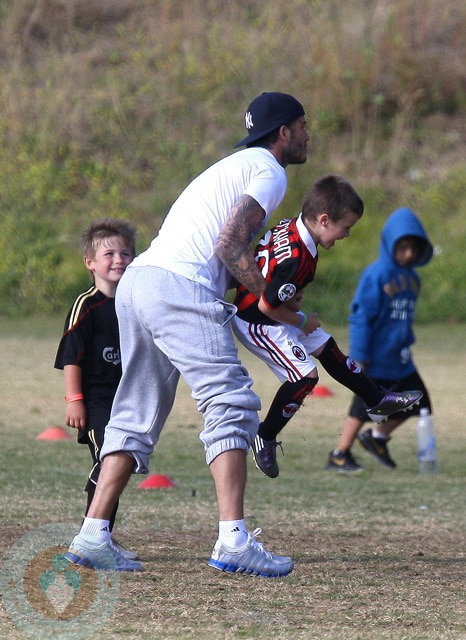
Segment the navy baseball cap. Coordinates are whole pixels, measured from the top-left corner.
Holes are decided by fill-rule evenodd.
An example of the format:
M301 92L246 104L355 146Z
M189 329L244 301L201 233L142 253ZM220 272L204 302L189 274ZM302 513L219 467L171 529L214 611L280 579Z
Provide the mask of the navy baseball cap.
M288 94L276 92L264 92L253 100L250 104L244 116L245 125L248 132L248 136L234 146L234 148L249 144L259 139L283 125L305 115L304 109L300 102L292 96Z

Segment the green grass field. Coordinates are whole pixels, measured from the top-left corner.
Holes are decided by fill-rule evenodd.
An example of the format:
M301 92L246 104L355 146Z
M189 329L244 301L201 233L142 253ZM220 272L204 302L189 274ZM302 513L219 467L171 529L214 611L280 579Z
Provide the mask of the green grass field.
M390 450L399 467L388 471L355 445L354 453L366 470L357 477L343 477L324 470L328 453L334 446L352 394L321 373L320 383L334 391L331 398L310 398L282 436L285 456L279 457L280 477L274 481L260 475L250 458L246 510L248 528L263 527L262 541L274 552L292 555L297 563L293 574L282 580L270 580L220 573L206 566L216 535L217 520L213 486L198 436L201 420L185 384L180 385L177 401L151 465L151 473L167 474L176 484L176 489L142 490L136 487L144 477L133 477L121 501L116 537L139 553L145 568L144 573L120 575L118 603L111 618L89 636L95 640L128 639L209 638L213 639L452 640L466 639L465 556L466 528L465 505L465 412L463 383L466 370L465 325L418 327L415 358L432 396L438 445L438 474L423 477L417 470L415 419L411 419L394 435ZM2 558L27 531L53 522L79 526L85 502L82 490L90 461L88 450L72 440L42 441L35 438L50 425L64 425L63 379L52 367L62 320L10 321L0 320L0 351L3 363L0 385L0 550ZM261 363L240 352L266 408L278 384ZM0 611L0 638L18 640L27 637L1 606ZM346 332L341 328L334 333L341 347L346 348Z

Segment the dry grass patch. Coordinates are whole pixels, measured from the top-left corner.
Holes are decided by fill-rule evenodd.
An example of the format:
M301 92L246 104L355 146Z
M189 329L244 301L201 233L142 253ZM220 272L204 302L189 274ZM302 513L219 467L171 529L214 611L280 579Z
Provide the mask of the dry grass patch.
M283 434L285 456L280 458L280 477L275 481L260 476L250 459L246 512L249 529L263 527L261 541L274 552L292 555L296 562L295 571L285 579L271 580L220 573L206 565L217 533L214 490L198 436L201 421L186 387L181 383L176 404L150 466L153 473L165 473L175 480L177 488L161 491L136 489L141 478L132 478L122 499L117 526L117 538L140 554L145 572L121 575L118 602L112 617L90 636L94 640L248 639L303 640L465 640L465 557L463 375L466 362L463 344L464 327L420 327L416 358L433 398L439 450L439 474L422 477L417 472L414 419L392 438L391 450L399 468L393 473L381 467L360 449L354 452L366 470L356 477L344 478L324 470L326 458L337 437L351 395L322 374L321 381L335 392L330 399L311 398ZM2 447L0 451L0 556L4 556L23 534L44 524L63 523L78 527L84 505L83 484L89 466L88 451L73 441L41 442L35 438L49 424L63 424L64 407L60 374L51 368L61 325L17 323L10 334L5 328L0 339L4 368L0 389ZM266 408L277 384L259 362L243 356ZM24 636L0 605L0 638L24 640ZM344 348L345 331L335 331L338 342Z

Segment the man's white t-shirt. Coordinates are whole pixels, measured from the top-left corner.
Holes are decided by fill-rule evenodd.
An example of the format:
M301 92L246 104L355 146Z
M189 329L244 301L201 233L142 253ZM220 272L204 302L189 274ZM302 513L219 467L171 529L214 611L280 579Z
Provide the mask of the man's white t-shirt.
M244 194L251 196L259 203L266 213L263 225L283 199L287 186L286 172L270 151L259 147L252 147L237 152L219 161L204 171L188 185L171 207L158 233L147 250L134 259L130 266L157 266L176 273L202 284L223 298L229 285L230 276L225 266L216 255L214 249L218 235L236 201Z

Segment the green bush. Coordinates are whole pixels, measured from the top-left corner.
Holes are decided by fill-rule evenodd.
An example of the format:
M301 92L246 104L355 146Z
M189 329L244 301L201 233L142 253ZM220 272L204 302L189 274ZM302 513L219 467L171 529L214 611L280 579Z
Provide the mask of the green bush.
M345 322L349 300L361 269L377 254L378 238L385 216L398 206L407 204L420 214L439 251L432 266L424 268L425 285L418 320L466 320L466 308L458 291L465 275L461 251L464 228L466 166L464 162L465 56L466 7L461 0L427 4L422 11L409 0L350 2L314 0L223 2L216 0L194 0L188 3L147 0L42 3L39 11L34 0L0 1L0 151L0 210L4 225L0 245L4 258L0 267L1 313L11 315L63 311L85 280L79 254L79 234L92 218L109 215L131 218L138 226L140 247L147 246L171 203L188 181L212 162L232 151L233 144L243 135L242 114L249 101L262 90L281 90L296 94L305 105L311 138L307 165L289 168L289 193L272 220L299 213L304 192L316 176L334 172L346 175L366 199L366 213L352 238L326 256L324 251L312 295L329 321Z

